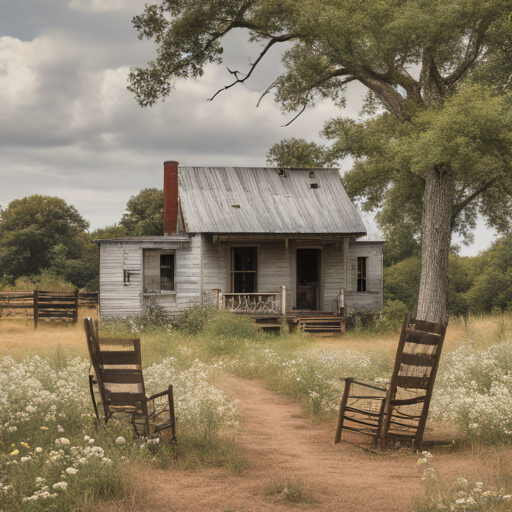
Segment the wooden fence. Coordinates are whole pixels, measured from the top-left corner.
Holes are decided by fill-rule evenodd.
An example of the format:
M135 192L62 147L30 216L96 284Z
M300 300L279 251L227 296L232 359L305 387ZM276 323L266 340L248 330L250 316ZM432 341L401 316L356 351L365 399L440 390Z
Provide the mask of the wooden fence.
M72 320L75 324L78 320L78 306L95 306L98 302L98 293L61 292L51 292L35 290L31 292L0 292L0 309L33 309L34 327L37 328L40 318L52 318L67 319Z

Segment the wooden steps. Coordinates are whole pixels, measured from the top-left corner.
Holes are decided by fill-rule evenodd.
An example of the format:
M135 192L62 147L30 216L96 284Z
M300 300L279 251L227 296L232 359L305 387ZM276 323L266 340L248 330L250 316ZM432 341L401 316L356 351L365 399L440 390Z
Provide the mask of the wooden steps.
M299 328L304 331L313 335L324 336L331 336L342 333L342 318L328 312L320 312L312 311L305 314L302 311L298 318Z

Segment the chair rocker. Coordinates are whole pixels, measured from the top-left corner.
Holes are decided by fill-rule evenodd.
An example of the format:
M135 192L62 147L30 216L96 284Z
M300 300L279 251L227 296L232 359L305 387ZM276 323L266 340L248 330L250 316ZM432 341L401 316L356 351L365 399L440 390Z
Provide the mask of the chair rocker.
M410 324L411 316L407 313L402 327L393 372L388 385L380 385L375 382L364 382L349 378L345 378L345 387L340 406L338 423L334 442L339 444L343 430L372 437L372 447L379 447L383 450L387 450L389 440L396 442L409 442L418 450L422 441L434 384L445 335L446 327L442 324L428 322L416 319L414 326Z
M92 372L89 376L89 386L96 418L100 422L100 410L103 410L103 419L106 425L114 414L128 415L137 436L151 439L158 437L163 430L170 429L171 441L176 443L176 431L173 392L172 384L166 390L148 397L146 395L142 370L140 339L116 339L99 337L99 322L86 317L84 324L91 365Z

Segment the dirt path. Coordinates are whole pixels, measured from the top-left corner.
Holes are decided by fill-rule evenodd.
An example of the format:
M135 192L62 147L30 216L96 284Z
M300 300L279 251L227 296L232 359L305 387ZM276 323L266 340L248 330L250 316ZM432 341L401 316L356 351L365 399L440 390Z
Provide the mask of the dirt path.
M219 385L233 398L239 399L242 418L241 427L237 439L249 461L250 467L240 476L235 476L224 470L203 470L194 472L154 470L147 476L152 505L148 511L187 512L203 511L220 512L288 511L291 506L267 495L266 490L275 478L294 480L301 478L309 489L314 500L297 506L301 510L348 512L375 512L410 511L412 497L421 495L423 491L420 478L421 470L416 464L417 457L412 454L378 455L367 453L349 444L333 445L334 425L317 425L302 417L300 406L295 402L265 389L260 382L226 375Z

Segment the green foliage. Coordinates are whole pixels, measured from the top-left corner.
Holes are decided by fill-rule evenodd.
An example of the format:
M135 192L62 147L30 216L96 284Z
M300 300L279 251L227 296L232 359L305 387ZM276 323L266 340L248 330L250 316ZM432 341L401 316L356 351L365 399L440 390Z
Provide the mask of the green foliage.
M384 300L398 300L402 302L411 310L416 306L420 281L421 261L420 257L411 257L392 266L384 269Z
M278 167L307 168L320 168L331 167L335 164L335 160L330 153L328 149L313 142L308 143L305 139L293 139L283 140L271 147L266 156L268 165Z
M193 306L185 312L183 316L176 321L176 325L177 329L186 334L193 335L202 333L207 323L219 313L218 308L210 307L202 308L199 306Z
M394 241L388 265L417 254L421 223L426 222L424 235L437 230L440 248L435 248L438 239L425 236L422 241L429 244L423 254L439 272L424 275L421 284L429 303L446 304L448 237L453 230L469 239L479 213L502 233L510 229L512 217L512 127L509 56L512 6L508 0L453 2L449 0L426 2L421 0L349 2L310 0L282 2L231 0L174 0L147 6L143 14L132 19L140 38L155 39L158 57L143 68L131 69L129 88L141 106L151 105L170 94L177 80L201 77L207 64L222 62L223 39L231 30L246 29L248 39L265 45L258 59L254 59L247 78L274 44L288 43L282 59L284 70L263 94L276 89L274 97L284 111L300 113L319 99L331 99L339 108L345 105L347 84L356 80L369 89L362 120L333 119L326 124L323 135L334 142L328 156L334 160L350 156L355 164L343 179L350 197L360 199L366 210L382 209L378 221ZM318 146L286 141L270 149L269 160L302 165L317 161ZM423 219L423 194L427 177L433 183L441 176L439 195L445 199L447 207ZM442 305L434 315L444 322L448 314ZM403 250L396 242L406 234ZM232 85L245 80L240 72ZM426 304L418 305L425 315Z
M13 200L6 209L0 211L0 277L11 283L21 276L35 276L45 269L50 269L56 252L67 259L78 260L82 258L84 250L87 244L87 236L85 232L89 223L83 219L74 207L69 205L63 200L58 198L38 195L34 195L20 200Z
M124 214L119 224L119 228L124 228L129 236L162 236L164 232L164 201L163 190L159 190L155 188L142 189L136 196L132 196L128 202L126 208L128 213Z
M30 291L34 290L55 291L74 291L75 286L60 275L51 270L43 270L41 273L35 276L24 276L17 279L13 285L6 284L3 286L0 285L0 289L4 291Z
M232 355L240 351L244 346L247 341L255 341L263 339L262 333L256 329L252 323L250 318L244 315L237 315L232 313L220 311L206 323L203 330L205 347L209 355L214 356Z
M155 300L147 299L144 305L145 309L144 314L136 316L117 318L107 318L102 321L101 326L102 334L110 337L121 336L128 336L134 334L169 334L173 328L167 313Z
M387 300L384 305L383 312L362 312L350 311L346 318L346 329L353 335L367 337L367 336L392 333L397 332L403 324L405 314L412 310L400 300Z

